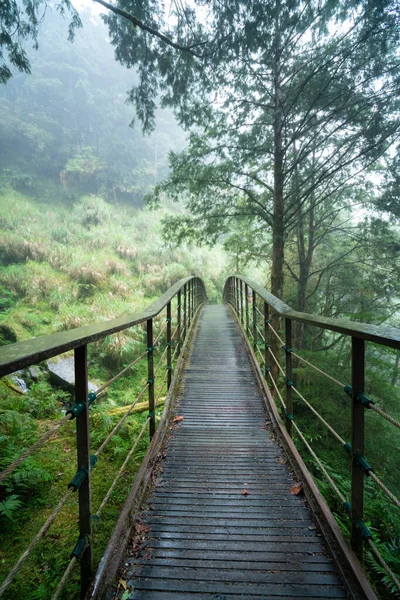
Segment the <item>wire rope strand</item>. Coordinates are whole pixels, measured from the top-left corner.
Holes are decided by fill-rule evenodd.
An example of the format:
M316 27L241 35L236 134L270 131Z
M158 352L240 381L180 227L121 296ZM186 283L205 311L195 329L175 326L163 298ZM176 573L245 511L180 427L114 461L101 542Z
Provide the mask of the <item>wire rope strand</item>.
M303 442L306 447L314 458L319 466L321 470L336 493L341 501L343 503L347 502L345 498L338 488L333 480L312 448L305 438L301 431L293 420L292 423L299 436Z
M296 357L298 359L312 368L319 373L323 375L335 383L339 386L343 388L345 387L345 384L336 379L325 372L296 353L292 351L292 356Z
M395 419L378 407L376 405L370 404L369 408L379 414L395 426L400 429L400 422Z
M347 443L345 441L333 428L318 412L305 398L295 387L296 386L291 386L293 391L297 394L308 407L317 417L334 436L343 446Z
M65 584L73 570L75 566L77 561L77 557L75 555L70 561L69 565L65 571L63 576L60 581L51 599L52 600L57 600Z
M148 351L147 349L146 351L142 353L142 354L126 367L111 379L100 387L95 393L97 397L98 396L105 391L106 388L112 383L118 379L130 369L147 355Z
M69 489L58 504L34 538L29 546L22 554L11 570L6 578L0 586L0 595L1 597L7 588L28 557L48 530L73 492L73 490Z
M168 347L167 345L159 359L158 363L154 371L154 377L155 377L162 363L162 361L168 349Z
M278 388L276 384L272 374L270 370L268 373L279 398L284 410L286 411L286 405Z
M372 552L376 559L380 564L387 572L390 577L400 592L400 582L399 580L384 559L382 555L370 537L367 541L370 547L371 552Z
M260 354L261 360L264 364L265 360L265 359L261 351L257 345L256 347L256 351Z
M265 343L265 338L259 327L256 324L256 328L259 336L260 336L264 343Z
M168 369L166 369L165 373L160 385L161 387L160 391L155 401L155 408L157 407L159 399L161 398L161 395L163 391L163 389L162 389L165 382L166 376L167 378Z
M99 456L99 455L104 449L112 438L116 433L131 413L134 407L142 397L149 385L147 382L145 386L135 400L125 415L123 416L103 442L99 448L95 453L95 456Z
M101 512L108 501L113 491L125 468L135 450L147 427L148 422L150 417L147 418L133 446L129 452L112 483L106 495L102 501L95 515L95 516L99 517Z
M400 501L385 485L375 474L373 471L369 471L368 474L375 482L386 494L399 509L400 507Z
M286 377L285 372L281 366L279 362L275 356L275 355L271 349L272 348L268 348L269 351L274 361L278 367L280 371L284 378Z
M269 328L270 328L279 341L282 345L283 346L285 346L285 344L284 342L277 332L271 324L272 323L268 323Z
M11 474L14 470L20 466L24 460L30 456L37 450L53 435L57 432L59 428L69 421L73 419L73 414L69 414L64 417L51 429L47 432L36 442L9 465L0 473L0 481L1 481Z

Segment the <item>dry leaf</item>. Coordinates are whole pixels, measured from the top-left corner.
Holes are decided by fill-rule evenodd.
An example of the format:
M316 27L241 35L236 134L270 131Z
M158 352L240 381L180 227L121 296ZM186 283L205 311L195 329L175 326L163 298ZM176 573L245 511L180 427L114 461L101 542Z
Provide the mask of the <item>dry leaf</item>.
M302 483L301 482L297 482L299 483L295 483L291 488L290 491L292 495L297 495L301 493L303 489Z
M119 583L124 589L125 591L127 588L126 581L125 581L121 579L120 578Z
M249 493L247 489L245 489L242 491L242 495L248 495L248 493Z
M173 419L173 423L175 423L183 421L184 417L182 416L178 416Z

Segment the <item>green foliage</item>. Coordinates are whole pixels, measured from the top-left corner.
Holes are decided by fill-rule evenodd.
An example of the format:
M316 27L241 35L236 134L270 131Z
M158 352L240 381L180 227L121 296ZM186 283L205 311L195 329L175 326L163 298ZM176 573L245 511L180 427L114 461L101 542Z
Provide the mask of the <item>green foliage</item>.
M15 515L14 515L22 505L22 503L17 495L13 494L2 501L0 501L0 517L6 517L11 520L13 520Z

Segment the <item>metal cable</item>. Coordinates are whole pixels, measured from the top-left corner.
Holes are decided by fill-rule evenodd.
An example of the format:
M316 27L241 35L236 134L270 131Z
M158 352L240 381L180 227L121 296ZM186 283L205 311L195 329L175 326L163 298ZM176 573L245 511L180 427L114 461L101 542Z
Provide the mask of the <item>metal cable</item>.
M149 383L146 383L145 387L141 391L127 412L116 425L114 428L104 441L99 448L95 453L95 456L99 456L99 455L104 449L115 434L116 433L133 410L134 406L136 405L143 395L146 390L149 386Z
M99 517L101 512L105 505L108 501L113 491L125 468L128 462L136 448L146 429L148 422L150 418L148 416L132 448L129 452L124 462L118 472L109 489L107 493L94 516Z
M168 322L166 320L163 325L157 335L155 339L154 338L153 346L155 346L160 338L161 336L164 332L167 326Z
M268 323L268 325L281 344L284 346L285 344L281 337L279 335L271 324L272 323Z
M368 474L375 482L386 494L399 509L400 507L400 502L398 498L387 488L381 480L377 477L373 471L369 471Z
M257 306L256 304L255 308L256 310L260 315L263 319L265 318L263 313Z
M334 436L343 446L347 443L345 441L333 428L318 412L304 397L292 384L291 388L302 400L317 417Z
M256 324L256 329L259 335L265 344L265 338L259 327Z
M278 367L280 371L284 378L286 377L285 373L279 362L272 351L271 348L268 348L269 351L272 356L274 361Z
M370 403L369 408L379 414L395 426L400 429L400 422L395 419L378 407L375 405L371 404Z
M73 492L73 490L69 489L60 501L55 509L48 518L44 524L36 535L31 543L28 547L22 554L11 570L6 578L0 586L0 595L1 597L7 588L28 557L48 530L54 521Z
M258 347L257 345L256 347L256 351L258 351L260 355L262 362L265 363L265 359L261 351Z
M292 421L293 426L306 447L314 458L319 466L321 470L336 493L343 504L347 501L340 491L322 463L307 441L302 433L294 421Z
M298 359L314 369L316 371L323 375L338 385L343 389L346 385L342 383L341 382L328 374L311 363L296 353L292 351L292 355L296 357Z
M400 582L394 573L388 565L384 559L382 555L374 543L371 538L367 538L367 542L369 545L371 551L375 557L378 563L385 569L392 580L400 592Z
M141 360L148 354L148 350L147 350L143 353L131 363L111 379L100 387L95 393L97 397L104 392L105 389L112 383L118 379L125 373Z
M77 561L77 557L75 555L70 561L70 562L62 578L59 583L55 592L53 595L51 600L57 600L66 582L69 577L75 566Z
M168 372L168 369L166 369L165 373L160 385L161 387L161 389L155 401L155 408L157 407L159 399L161 398L161 394L163 393L163 389L162 389L165 382L166 377Z
M0 473L0 482L4 479L9 475L27 458L31 455L37 450L54 434L58 431L58 429L68 421L72 420L74 418L72 414L69 414L64 417L51 429L47 432L34 444L23 453L14 461Z
M271 371L268 371L270 377L276 391L282 405L284 410L286 411L286 405L278 388L272 375Z
M162 361L168 349L168 346L166 346L162 354L159 359L158 363L155 369L153 375L155 379L155 377L162 363Z

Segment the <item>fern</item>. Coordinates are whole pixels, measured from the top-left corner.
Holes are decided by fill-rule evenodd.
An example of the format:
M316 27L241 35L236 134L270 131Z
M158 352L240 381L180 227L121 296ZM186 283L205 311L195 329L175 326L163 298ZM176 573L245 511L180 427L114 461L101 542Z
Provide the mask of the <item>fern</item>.
M4 516L13 521L14 514L22 505L22 503L17 495L13 494L7 498L3 501L0 502L0 516Z

